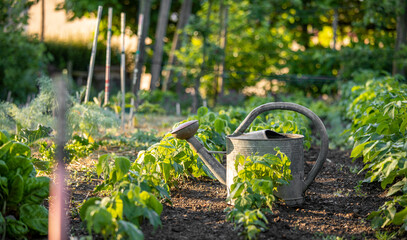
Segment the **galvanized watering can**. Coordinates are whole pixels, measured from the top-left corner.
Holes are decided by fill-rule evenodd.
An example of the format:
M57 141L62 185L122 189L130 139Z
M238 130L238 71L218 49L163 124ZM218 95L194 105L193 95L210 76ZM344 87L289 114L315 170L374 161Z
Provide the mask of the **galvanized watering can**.
M303 194L312 182L322 167L328 152L328 136L324 125L318 116L309 109L297 104L282 102L272 102L260 106L251 111L234 133L226 137L226 143L227 165L226 170L214 157L194 136L199 127L198 121L194 120L181 124L171 132L175 138L187 140L191 146L198 154L217 179L223 184L227 185L228 191L230 193L230 188L237 173L234 167L234 163L237 155L242 155L246 157L256 153L261 156L268 153L275 154L274 148L279 147L281 152L285 153L291 162L290 168L292 175L292 179L288 185L280 186L277 190L276 195L285 201L287 205L301 205L304 201ZM305 178L304 176L303 135L295 134L282 134L267 130L244 133L256 117L260 114L264 112L277 109L294 111L302 114L310 119L319 133L321 140L321 148L316 162Z

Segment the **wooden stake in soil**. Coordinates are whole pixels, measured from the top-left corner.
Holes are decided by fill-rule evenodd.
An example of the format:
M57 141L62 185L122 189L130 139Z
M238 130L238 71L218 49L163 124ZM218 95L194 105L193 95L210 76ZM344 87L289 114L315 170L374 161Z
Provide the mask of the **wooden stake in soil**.
M125 124L125 17L127 16L122 11L121 16L121 63L121 67L120 72L121 78L121 82L122 102L122 110L121 115L122 125L122 129L124 132Z
M64 202L67 198L65 180L65 172L64 157L65 159L64 147L66 143L66 116L67 108L66 99L67 93L64 81L61 78L57 83L58 110L57 113L57 134L56 145L57 168L54 172L55 180L50 186L50 199L48 233L49 231L48 239L53 240L66 240L68 235L68 219L66 213L68 208Z
M140 49L139 50L140 45L141 35L142 34L144 15L142 10L140 11L139 17L137 35L137 49L135 55L135 65L133 73L132 89L132 93L135 93L135 89L137 85L138 66ZM131 105L129 116L129 126L133 126L133 117L135 105L135 101L134 96L132 96L130 105ZM143 9L143 0L140 5L140 9L142 9Z
M112 24L112 13L113 9L110 7L109 6L108 13L108 24L107 39L106 58L106 64L105 83L105 94L104 105L107 105L109 101L109 90L110 74L111 54L111 48Z
M100 6L98 8L98 13L97 22L95 30L94 38L92 48L91 57L89 67L89 71L88 75L86 91L85 98L84 102L87 103L89 98L90 91L93 74L94 64L96 55L97 45L97 40L99 33L99 28L102 12L103 8L104 7Z

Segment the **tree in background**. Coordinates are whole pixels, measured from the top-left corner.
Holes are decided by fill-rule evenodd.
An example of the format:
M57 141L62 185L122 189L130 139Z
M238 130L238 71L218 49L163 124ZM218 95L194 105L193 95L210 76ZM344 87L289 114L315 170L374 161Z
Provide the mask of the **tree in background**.
M6 0L0 2L0 91L0 97L1 101L14 99L15 103L24 103L29 100L29 96L37 92L37 87L36 80L40 73L45 67L47 60L43 53L45 49L43 45L38 41L37 36L26 36L24 33L24 26L26 26L28 18L27 12L30 7L38 1L26 0Z
M274 0L270 1L252 0L233 1L229 0L194 1L184 0L172 0L169 12L169 17L163 56L164 69L169 73L164 80L155 80L165 89L175 90L182 94L186 88L190 93L198 86L197 94L202 93L203 98L215 100L219 92L219 65L224 65L222 83L225 94L232 91L239 91L246 86L254 85L261 79L275 79L284 80L303 87L311 82L301 77L308 75L347 79L351 78L354 72L366 69L391 72L393 62L402 70L406 53L403 46L406 38L403 32L406 28L402 20L406 13L404 1L398 0L372 1L348 0ZM137 32L137 25L140 1L112 0L93 1L85 0L66 0L58 6L66 11L72 19L91 15L96 12L98 5L115 8L115 12L124 11L129 17L127 21L133 33ZM159 17L160 0L148 0L150 4L150 23L146 29L146 36L155 42L154 36ZM144 62L149 73L153 51L148 44ZM220 43L220 34L226 26L228 33L224 41L228 43L224 48ZM119 19L115 17L114 30L118 31ZM223 13L226 5L228 12L226 22ZM319 87L311 86L312 91L321 91ZM188 18L181 17L183 12L187 13ZM184 26L176 30L182 20ZM182 11L182 6L189 11ZM102 22L102 28L107 24ZM170 58L166 63L168 54Z
M228 19L228 30L225 63L225 79L224 83L226 91L234 90L239 91L245 86L253 85L261 79L273 79L286 80L291 85L315 91L319 94L322 89L320 85L325 83L323 79L335 78L350 79L356 71L367 69L391 72L395 45L396 28L397 16L401 16L400 0L372 1L346 0L345 1L331 0L318 1L312 0L292 0L288 1L278 0L269 1L251 0L242 1L224 1L229 10ZM221 0L212 1L212 8L209 8L210 1L204 1L201 8L192 18L186 32L188 38L184 41L183 46L176 54L179 64L172 67L179 70L177 75L187 89L195 85L191 79L199 78L201 85L200 89L204 98L214 99L216 95L216 80L217 65L221 61L219 45L219 29L221 25L219 15ZM210 28L205 28L205 17L208 10L212 10ZM204 59L202 48L206 48L205 64L201 64ZM302 75L315 75L307 78Z

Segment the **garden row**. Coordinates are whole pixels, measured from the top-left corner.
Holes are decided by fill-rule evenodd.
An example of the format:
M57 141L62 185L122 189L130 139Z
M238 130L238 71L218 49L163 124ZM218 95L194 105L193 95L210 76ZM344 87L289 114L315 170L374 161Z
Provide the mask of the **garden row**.
M104 180L94 189L99 197L89 198L83 203L79 212L81 219L85 222L90 235L95 233L107 238L143 239L140 223L145 219L156 228L161 224L162 201L171 202L171 188L176 186L187 177L213 176L202 161L185 141L175 139L169 132L160 138L151 132L135 131L126 138L115 135L118 125L118 116L94 102L80 105L80 96L70 97L70 107L67 114L69 130L72 136L65 148L70 157L64 162L79 161L101 145L124 145L141 150L135 160L132 156L118 156L113 153L100 156L95 172ZM338 105L321 100L314 101L301 94L280 97L282 101L295 102L308 107L321 117L328 128L332 147L348 147L344 144L349 139L354 142L352 157L363 157L366 174L365 182L379 181L384 189L388 186L388 195L394 197L370 216L374 227L384 227L391 224L407 226L407 197L406 159L407 145L405 136L407 120L405 84L392 77L375 77L366 72L355 77L355 82L349 82L342 86L342 100ZM36 172L41 171L49 174L55 163L55 146L49 136L53 122L52 114L55 110L55 94L48 79L42 79L41 92L29 105L21 108L9 103L0 104L1 128L6 129L18 128L16 134L2 133L0 152L1 182L1 233L5 236L16 238L38 234L46 234L47 211L41 204L48 195L49 178L36 176ZM260 231L267 227L267 219L264 214L271 211L275 198L272 190L290 179L289 162L283 153L275 155L241 157L235 162L245 166L235 179L229 200L235 200L235 207L228 210L228 219L234 222L246 238L255 238ZM200 126L196 137L210 150L221 151L225 149L225 136L231 134L253 108L267 102L274 101L272 97L264 98L252 97L239 107L219 107L212 111L202 106L196 115L191 116L186 120L198 120ZM274 111L256 118L249 131L269 129L285 133L299 133L304 135L306 148L312 145L308 120L295 113L284 111ZM36 227L29 220L34 218L26 212L35 213L41 225ZM30 147L38 148L39 158L31 157ZM26 130L40 123L49 127L40 126L36 131ZM347 123L349 128L341 137L337 138ZM27 196L42 194L31 201ZM47 136L48 141L36 141ZM282 172L276 169L287 169Z
M347 110L347 117L352 120L352 125L347 131L353 140L354 145L351 157L355 158L362 157L365 165L361 172L366 172L365 178L364 182L379 182L382 188L387 190L387 196L392 196L392 200L386 202L378 211L371 213L369 217L372 221L372 226L375 228L385 227L391 224L398 225L402 225L400 230L407 231L407 140L406 136L407 124L407 85L390 76L385 77L374 77L369 79L361 84L349 85L351 88L346 97L351 100Z

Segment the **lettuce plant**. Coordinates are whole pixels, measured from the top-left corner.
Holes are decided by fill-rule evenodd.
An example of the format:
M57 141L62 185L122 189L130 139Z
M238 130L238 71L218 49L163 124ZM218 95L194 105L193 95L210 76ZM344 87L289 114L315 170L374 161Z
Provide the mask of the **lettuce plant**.
M50 179L47 177L36 177L36 171L30 157L31 151L27 145L10 139L8 133L4 131L0 131L0 228L0 233L3 239L26 239L26 236L36 234L47 235L48 231L48 210L42 205L44 200L49 196L49 185Z

